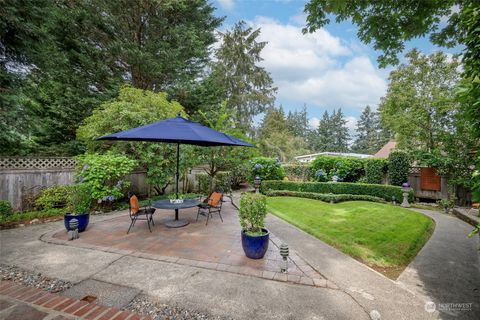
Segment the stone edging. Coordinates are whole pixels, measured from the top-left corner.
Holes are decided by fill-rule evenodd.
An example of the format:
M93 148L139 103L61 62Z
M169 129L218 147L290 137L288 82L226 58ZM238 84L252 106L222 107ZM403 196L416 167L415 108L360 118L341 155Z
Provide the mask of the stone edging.
M52 236L59 230L55 230L46 233L41 236L39 240L50 244L70 246L99 251L152 260L169 263L174 263L182 265L218 271L226 272L277 281L309 286L333 289L339 289L337 285L331 281L326 279L294 251L290 250L289 261L297 266L297 267L305 276L291 275L278 272L257 270L253 268L228 265L226 264L209 262L154 254L130 250L119 249L115 248L86 244L75 241L71 241L58 239ZM270 233L270 240L272 244L278 247L280 246L280 239Z

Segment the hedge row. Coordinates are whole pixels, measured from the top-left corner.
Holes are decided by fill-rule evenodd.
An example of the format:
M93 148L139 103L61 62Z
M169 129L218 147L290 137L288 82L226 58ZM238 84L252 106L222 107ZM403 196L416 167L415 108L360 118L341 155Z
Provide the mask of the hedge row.
M297 197L313 199L322 201L327 202L331 202L335 203L347 201L364 201L381 202L385 202L382 198L366 195L340 194L329 194L309 192L304 192L281 190L266 190L265 194L272 197L276 196L280 196Z
M403 199L403 192L401 187L386 185L354 183L341 182L343 183L325 182L296 182L276 181L272 180L270 181L262 181L261 186L261 191L264 193L270 190L281 190L327 194L329 193L338 194L365 195L382 198L387 201L392 201L392 197L395 197L397 203ZM410 188L409 195L410 202L414 200L413 190Z

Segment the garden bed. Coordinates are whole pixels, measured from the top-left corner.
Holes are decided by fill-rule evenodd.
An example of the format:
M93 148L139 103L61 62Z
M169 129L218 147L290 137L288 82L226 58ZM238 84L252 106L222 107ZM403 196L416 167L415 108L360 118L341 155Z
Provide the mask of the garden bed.
M434 229L434 221L419 213L396 206L379 203L360 201L343 202L338 204L331 204L316 200L293 197L270 197L267 202L269 211L290 223L378 271L392 279L396 279L428 240Z

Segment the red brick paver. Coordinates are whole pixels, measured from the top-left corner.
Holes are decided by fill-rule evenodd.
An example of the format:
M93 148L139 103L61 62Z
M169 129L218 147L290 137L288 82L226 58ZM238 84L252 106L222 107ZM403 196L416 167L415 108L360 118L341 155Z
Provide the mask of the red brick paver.
M222 207L223 224L217 216L210 220L207 226L203 218L196 223L197 208L182 209L180 213L183 219L189 220L190 224L182 228L169 228L165 227L165 221L172 219L173 211L156 209L154 217L155 225L151 233L146 223L138 222L127 236L126 231L131 221L127 215L118 216L111 219L90 224L87 231L82 233L80 239L68 242L65 230L51 233L42 238L44 241L121 254L147 259L180 264L195 267L240 274L278 281L284 281L304 285L312 285L316 286L319 281L313 282L313 278L322 279L324 278L293 250L290 250L287 275L277 275L284 264L279 253L279 247L282 242L277 236L271 233L268 251L264 258L255 260L247 258L243 252L240 233L241 228L239 222L237 210L228 201Z
M102 306L84 301L73 299L57 294L52 294L44 291L38 288L28 287L9 281L2 281L0 284L0 311L7 309L8 315L6 319L11 320L21 320L25 319L32 320L41 320L47 318L57 320L68 320L72 319L72 315L75 317L81 317L88 320L130 320L151 319L150 317L141 315L111 307Z

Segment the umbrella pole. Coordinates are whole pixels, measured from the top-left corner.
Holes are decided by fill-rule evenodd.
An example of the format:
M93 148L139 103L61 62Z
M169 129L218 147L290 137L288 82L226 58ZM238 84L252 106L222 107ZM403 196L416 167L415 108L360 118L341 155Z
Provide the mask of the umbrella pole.
M176 197L178 200L179 192L179 157L180 145L181 144L177 143L177 151L176 168ZM175 209L175 220L178 220L178 209Z

